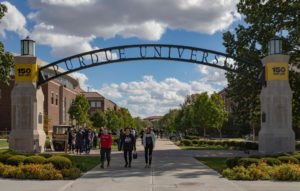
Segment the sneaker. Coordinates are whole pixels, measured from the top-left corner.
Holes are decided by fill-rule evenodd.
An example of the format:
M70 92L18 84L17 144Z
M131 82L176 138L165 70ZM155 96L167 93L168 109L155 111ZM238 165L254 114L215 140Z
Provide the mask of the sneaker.
M128 165L128 164L127 162L124 166L126 169Z
M107 163L107 167L110 167L110 163Z
M131 168L131 164L129 164L128 167Z
M101 164L101 168L104 168L103 164L102 166Z

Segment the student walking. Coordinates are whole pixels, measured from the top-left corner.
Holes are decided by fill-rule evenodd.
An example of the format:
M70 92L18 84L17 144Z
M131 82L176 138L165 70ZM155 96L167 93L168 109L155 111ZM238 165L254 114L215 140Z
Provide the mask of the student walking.
M125 128L125 134L122 136L121 141L121 148L123 148L125 164L124 168L125 166L127 169L127 167L131 168L132 156L132 151L134 150L135 152L136 148L136 143L135 138L131 133L130 135L130 130L129 128ZM128 160L129 157L129 162Z
M147 128L143 137L143 143L145 151L145 164L146 162L145 168L149 168L151 167L152 159L152 153L155 146L155 142L156 140L155 135L151 130L150 128Z
M104 163L106 157L107 163L107 167L111 166L110 165L111 154L112 138L111 134L109 134L107 129L104 129L102 135L100 137L100 147L101 163L101 168L104 168Z

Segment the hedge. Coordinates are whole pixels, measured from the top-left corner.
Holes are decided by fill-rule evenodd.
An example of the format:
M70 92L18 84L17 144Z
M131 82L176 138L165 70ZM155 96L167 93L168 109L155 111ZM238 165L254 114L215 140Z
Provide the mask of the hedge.
M61 172L65 180L66 179L75 179L81 176L81 172L80 169L76 168L72 168L68 169L62 169Z
M299 162L297 158L290 156L281 156L277 158L283 163L289 163L298 164Z
M198 145L196 146L210 145L223 146L228 147L233 149L246 150L258 150L258 143L254 142L244 141L226 141L210 140L188 139L184 139L180 141L180 145L183 146L187 146Z
M24 164L43 164L47 162L45 161L47 161L45 157L39 156L30 156L28 157L24 160Z
M14 155L7 159L6 163L10 165L14 165L16 166L24 162L24 161L27 157L23 155Z
M238 165L241 166L247 167L253 164L257 165L259 163L259 159L255 158L242 158L238 160Z
M226 165L228 168L232 168L238 165L238 162L241 157L233 157L235 158L230 158L226 160Z
M270 166L274 166L282 164L281 163L281 161L279 159L268 157L264 158L261 158L260 161L264 162Z
M67 169L71 167L72 165L72 164L71 160L65 157L61 156L53 156L47 159L48 164L49 163L52 163L53 164L55 168L60 169Z

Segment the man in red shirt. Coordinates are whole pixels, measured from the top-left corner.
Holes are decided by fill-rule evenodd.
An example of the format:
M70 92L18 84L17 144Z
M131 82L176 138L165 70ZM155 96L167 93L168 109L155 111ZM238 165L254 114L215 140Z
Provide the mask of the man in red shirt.
M101 168L104 168L104 164L105 158L106 156L107 162L107 167L109 167L110 163L111 148L112 144L112 138L111 134L109 134L107 129L105 129L104 128L103 133L100 137L99 145L101 149L100 148L101 162Z

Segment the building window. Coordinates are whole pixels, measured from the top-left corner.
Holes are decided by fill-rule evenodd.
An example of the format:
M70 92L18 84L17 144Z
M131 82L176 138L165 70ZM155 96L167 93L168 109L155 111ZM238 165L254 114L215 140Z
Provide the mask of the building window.
M99 101L96 102L96 107L99 108L101 108L101 102Z
M55 104L58 105L58 94L56 94Z
M54 94L55 93L51 92L51 104L54 104Z
M96 106L96 102L95 101L91 101L90 105L91 105L92 108L95 108Z

